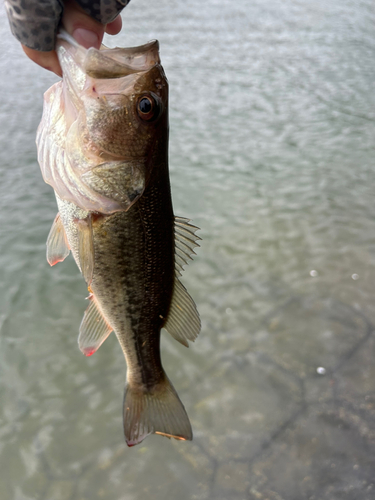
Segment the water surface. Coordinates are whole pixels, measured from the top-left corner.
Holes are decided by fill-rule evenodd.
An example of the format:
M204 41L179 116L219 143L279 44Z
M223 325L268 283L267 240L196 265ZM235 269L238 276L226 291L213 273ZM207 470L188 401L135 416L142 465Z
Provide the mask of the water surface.
M84 358L77 347L78 328L85 308L86 287L72 258L50 269L45 258L45 242L57 209L52 189L43 183L37 163L34 139L42 108L42 94L56 79L28 61L10 34L4 12L0 17L0 124L0 479L2 500L166 500L339 500L370 500L374 498L375 442L375 201L374 197L375 71L374 10L370 0L219 2L215 0L186 2L133 0L123 13L124 31L108 44L130 46L159 38L163 64L170 83L171 178L175 211L201 227L202 247L182 278L202 313L202 333L190 349L185 349L165 333L162 339L163 362L190 415L195 441L186 444L151 435L138 447L127 449L122 434L122 402L125 374L123 355L113 334L92 358Z

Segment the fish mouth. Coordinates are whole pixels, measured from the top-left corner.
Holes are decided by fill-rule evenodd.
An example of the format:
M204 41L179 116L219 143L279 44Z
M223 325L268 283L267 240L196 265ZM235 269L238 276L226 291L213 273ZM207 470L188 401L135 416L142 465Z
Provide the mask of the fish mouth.
M65 30L61 30L57 36L58 39L57 50L59 58L63 71L66 64L65 58L65 53L68 52L70 56L86 75L98 79L110 79L119 78L137 73L141 73L149 70L157 64L160 64L159 49L159 42L154 40L140 46L127 48L118 48L110 49L103 45L99 50L93 47L87 49L82 46L70 35Z

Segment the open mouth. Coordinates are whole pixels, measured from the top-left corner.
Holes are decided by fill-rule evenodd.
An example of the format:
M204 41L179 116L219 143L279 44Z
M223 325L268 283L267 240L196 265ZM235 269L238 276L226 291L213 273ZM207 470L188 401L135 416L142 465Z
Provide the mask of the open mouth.
M74 48L74 55L71 54L77 63L88 76L101 79L118 78L148 70L160 63L159 52L159 42L155 40L137 47L109 49L103 45L100 50L93 48L86 49L77 43L73 37L63 30L58 35L58 39L68 43L70 47L63 43L66 50Z

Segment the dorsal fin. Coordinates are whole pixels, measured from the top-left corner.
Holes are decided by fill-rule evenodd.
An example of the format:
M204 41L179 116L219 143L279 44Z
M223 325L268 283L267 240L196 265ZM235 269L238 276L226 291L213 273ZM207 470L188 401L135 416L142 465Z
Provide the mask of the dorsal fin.
M59 262L62 262L69 255L70 251L69 245L63 225L59 212L55 218L48 236L47 241L47 260L50 265L53 266Z
M87 356L90 356L96 352L100 346L106 339L113 330L111 326L107 322L103 315L99 309L97 302L93 294L92 294L87 298L91 301L85 312L80 326L78 342L81 352Z
M200 332L201 324L198 312L195 303L185 288L179 280L177 276L175 276L173 293L170 307L164 327L175 339L188 348L188 340L194 341Z
M199 246L198 241L202 239L194 233L199 229L199 228L189 223L190 219L175 216L175 221L175 269L177 276L180 276L185 265L187 265L189 260L192 260L192 255L195 255L194 248Z
M199 315L193 300L178 278L181 274L185 266L195 253L194 248L199 246L198 241L202 239L194 233L200 228L189 224L189 219L176 216L174 228L175 236L175 274L174 287L169 312L164 327L173 337L188 348L188 340L194 341L199 333L201 325Z

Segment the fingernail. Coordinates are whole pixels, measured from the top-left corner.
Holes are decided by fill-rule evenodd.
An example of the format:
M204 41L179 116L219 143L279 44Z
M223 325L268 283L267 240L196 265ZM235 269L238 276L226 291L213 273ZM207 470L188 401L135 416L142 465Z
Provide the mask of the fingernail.
M98 35L94 32L83 28L76 28L78 29L74 30L73 35L74 39L81 45L86 48L94 47L98 49L100 48L100 44Z

